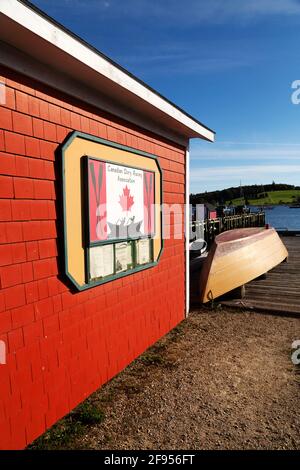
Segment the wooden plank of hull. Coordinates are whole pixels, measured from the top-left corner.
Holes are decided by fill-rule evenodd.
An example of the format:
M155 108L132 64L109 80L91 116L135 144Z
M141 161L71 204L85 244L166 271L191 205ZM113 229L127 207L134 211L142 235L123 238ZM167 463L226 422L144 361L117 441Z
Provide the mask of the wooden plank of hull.
M262 275L276 266L288 257L288 253L277 233L274 229L255 229L246 229L232 230L220 235L216 238L211 250L204 264L200 277L200 297L202 302L205 303L237 288Z

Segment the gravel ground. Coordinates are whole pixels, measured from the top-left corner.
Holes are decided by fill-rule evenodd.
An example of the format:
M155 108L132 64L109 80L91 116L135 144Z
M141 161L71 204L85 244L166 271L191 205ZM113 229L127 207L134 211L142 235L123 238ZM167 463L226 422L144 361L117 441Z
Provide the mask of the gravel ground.
M282 317L244 311L224 309L215 311L203 309L194 312L172 332L91 397L92 403L105 412L104 422L89 427L69 444L69 448L124 450L153 449L159 450L202 449L300 449L299 366L292 365L291 356L291 343L300 337L300 318Z

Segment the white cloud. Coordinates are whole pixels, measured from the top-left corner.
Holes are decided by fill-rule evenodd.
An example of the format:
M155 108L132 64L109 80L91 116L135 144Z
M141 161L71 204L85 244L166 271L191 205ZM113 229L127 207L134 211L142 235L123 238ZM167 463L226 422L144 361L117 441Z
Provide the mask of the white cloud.
M136 14L141 14L146 11L149 16L165 17L167 21L175 21L183 25L187 24L208 22L217 24L235 20L250 20L257 19L262 16L281 15L289 16L294 15L300 15L300 5L298 0L208 0L190 0L187 2L168 0L160 1L139 0L128 2L126 7L130 9L130 4L136 6ZM149 3L151 3L152 8L149 8Z
M269 16L273 15L282 16L291 16L300 15L300 5L298 0L189 0L185 3L181 0L133 0L119 1L113 0L109 1L105 0L51 0L52 7L63 9L66 5L72 8L72 14L82 14L82 10L88 13L93 12L96 14L98 10L109 9L109 15L115 17L125 17L136 18L147 17L147 20L152 19L163 21L166 24L175 23L179 26L182 26L206 22L218 24L234 20L249 20L256 19L262 16ZM31 0L37 5L43 7L49 4L49 0Z
M300 164L298 165L249 165L241 167L239 166L226 166L213 168L205 167L200 168L191 170L191 180L195 182L198 178L201 180L218 178L222 178L225 176L235 176L240 177L241 173L242 174L252 175L261 177L263 175L267 175L272 178L272 173L291 174L296 173L300 173Z
M250 184L263 184L270 183L274 180L278 183L285 183L297 185L300 185L300 165L275 165L269 164L271 165L256 165L234 166L221 166L213 168L209 167L203 167L191 169L190 181L191 185L191 192L202 192L208 190L224 189L225 188L234 186L235 187L239 186L241 180L243 185Z
M283 15L281 14L290 15L295 15L300 14L300 5L298 0L252 0L244 2L237 0L238 3L244 5L245 13L252 14L261 14L265 15L274 14ZM232 2L236 4L236 1Z
M125 64L129 68L133 67L138 71L142 72L148 76L153 74L161 76L164 75L193 75L207 73L252 66L258 60L250 57L246 57L242 54L233 50L228 54L223 49L223 56L218 54L214 57L209 57L198 50L195 51L190 45L186 50L185 54L180 53L171 55L167 53L158 55L155 54L156 50L149 51L149 54L141 51L140 55L136 53L130 56L119 56L118 60ZM158 47L163 51L164 47Z
M294 147L300 146L300 143L282 142L256 142L228 141L217 141L218 145L231 145L236 146L240 145L245 146L272 146L276 147L277 146L285 146L287 147L292 146L296 146Z
M198 160L200 164L203 159L208 160L217 160L221 162L231 160L238 160L242 163L250 159L253 160L280 160L295 159L300 161L300 143L299 145L279 146L260 146L256 148L228 148L228 149L216 146L209 148L204 147L191 150L191 159L195 164Z

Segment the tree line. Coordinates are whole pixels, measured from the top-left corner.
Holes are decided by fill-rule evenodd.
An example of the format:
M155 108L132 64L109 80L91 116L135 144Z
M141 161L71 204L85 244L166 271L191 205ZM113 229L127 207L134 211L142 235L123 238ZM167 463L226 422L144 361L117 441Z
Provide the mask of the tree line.
M233 187L225 189L208 192L199 193L190 195L190 204L196 204L209 203L215 205L224 205L226 202L231 201L237 198L243 198L247 201L251 199L260 199L266 197L268 192L271 191L296 190L300 190L300 186L296 186L287 184L276 184L274 181L272 184L260 185L249 185L241 187Z

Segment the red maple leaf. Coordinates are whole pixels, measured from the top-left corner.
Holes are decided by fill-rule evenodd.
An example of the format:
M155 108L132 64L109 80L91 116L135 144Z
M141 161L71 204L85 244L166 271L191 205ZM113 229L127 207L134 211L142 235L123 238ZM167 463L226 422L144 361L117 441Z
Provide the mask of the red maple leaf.
M123 194L119 196L119 202L122 208L122 211L126 211L126 212L131 210L131 207L134 203L134 199L130 194L130 189L126 186L127 187L123 188Z

